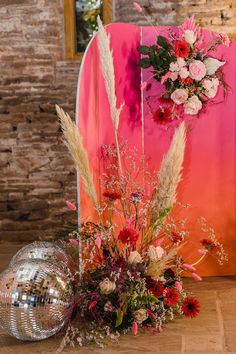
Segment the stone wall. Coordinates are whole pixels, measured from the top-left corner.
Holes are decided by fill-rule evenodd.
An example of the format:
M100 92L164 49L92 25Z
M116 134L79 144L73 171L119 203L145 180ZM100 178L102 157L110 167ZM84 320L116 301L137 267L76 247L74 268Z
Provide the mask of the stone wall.
M0 239L12 241L17 240L31 240L51 237L57 229L61 227L70 213L65 205L65 199L76 201L76 178L73 164L67 151L61 141L61 134L55 112L55 103L59 104L73 116L74 112L76 88L79 66L79 61L66 61L64 53L63 18L63 0L1 0L0 5L0 187ZM197 20L205 22L206 27L229 33L236 33L236 2L232 0L158 0L140 0L140 4L153 13L154 20L159 25L178 24L189 14L195 14ZM132 0L117 0L114 6L115 20L120 21L141 24L147 24L141 15L133 10Z

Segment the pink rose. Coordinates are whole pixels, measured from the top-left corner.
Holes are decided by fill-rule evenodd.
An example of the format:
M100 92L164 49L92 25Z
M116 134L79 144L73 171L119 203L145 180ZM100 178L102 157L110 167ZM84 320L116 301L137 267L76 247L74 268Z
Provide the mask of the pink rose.
M194 115L195 115L200 111L202 107L202 103L196 95L195 95L191 97L190 97L187 102L185 102L184 106L184 110L185 114Z
M203 79L205 77L206 73L206 68L204 64L204 63L199 60L194 60L189 66L189 73L191 78L197 81L199 81Z
M183 104L188 98L188 94L186 90L184 89L176 89L171 95L171 99L178 105Z

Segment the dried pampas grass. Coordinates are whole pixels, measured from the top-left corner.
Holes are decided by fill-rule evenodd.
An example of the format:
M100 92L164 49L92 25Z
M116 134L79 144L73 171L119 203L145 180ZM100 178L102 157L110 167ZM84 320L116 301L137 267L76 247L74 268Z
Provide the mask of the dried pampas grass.
M98 44L100 56L102 71L105 83L106 90L110 107L111 117L113 125L116 145L119 169L122 176L122 167L121 162L119 145L118 138L118 133L117 135L119 125L120 115L124 105L122 104L117 109L117 99L115 89L115 76L112 50L110 48L110 35L108 35L103 25L99 16L98 16L97 20L98 26Z
M161 259L157 261L150 261L147 268L147 275L153 277L151 278L157 279L162 275L167 268L172 268L174 259L176 256L179 248L173 248L173 249L169 251L169 252L166 256Z
M158 189L157 189L155 214L156 217L161 214L171 209L174 204L176 200L176 190L179 182L180 182L182 174L182 167L184 159L184 155L186 138L186 129L183 121L175 132L174 136L172 140L171 145L167 153L164 158L163 158L158 176Z
M72 156L75 164L78 169L83 182L84 188L87 193L90 197L95 207L97 207L97 197L94 185L91 171L89 166L89 162L87 153L83 145L82 139L79 133L78 128L67 113L65 113L63 109L56 105L56 109L60 122L64 136L64 141Z

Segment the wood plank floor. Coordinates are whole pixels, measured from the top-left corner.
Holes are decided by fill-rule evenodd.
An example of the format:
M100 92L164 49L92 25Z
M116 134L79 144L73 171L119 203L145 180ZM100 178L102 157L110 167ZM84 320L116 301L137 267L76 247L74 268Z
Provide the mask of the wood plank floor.
M172 354L176 353L183 354L224 354L236 354L236 277L213 277L205 278L202 283L197 283L187 280L186 287L200 298L201 306L201 312L198 318L189 320L185 319L181 319L167 325L163 332L157 335L141 334L135 338L131 335L123 336L118 344L111 344L103 350L93 347L78 349L66 349L62 353L103 354L134 354L138 353L147 354L155 353L166 354ZM44 341L35 343L21 342L4 334L3 331L0 331L0 354L41 354L54 353L58 347L60 341L57 337ZM5 268L14 254L21 246L20 244L0 244L0 272Z

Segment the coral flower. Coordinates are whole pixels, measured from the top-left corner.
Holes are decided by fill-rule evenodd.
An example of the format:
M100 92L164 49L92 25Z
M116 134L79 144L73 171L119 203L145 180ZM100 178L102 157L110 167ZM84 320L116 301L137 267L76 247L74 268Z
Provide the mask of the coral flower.
M134 229L130 228L125 228L119 233L118 238L123 244L130 244L130 246L133 246L136 242L138 239L138 234Z
M192 297L189 297L185 298L182 304L182 311L186 317L197 317L199 313L200 309L200 305L197 299L196 299Z
M188 56L190 49L190 47L188 43L184 41L176 41L175 48L175 53L177 57L179 57L184 58Z
M178 302L179 298L179 294L175 290L171 288L167 288L166 290L165 288L164 295L164 301L166 305L171 306L176 306Z
M105 197L109 199L111 200L109 201L114 201L119 199L121 198L121 194L120 194L116 192L111 190L108 190L104 192L103 195Z
M169 122L170 121L172 116L171 109L170 107L159 107L157 111L155 112L153 116L153 120L157 123L161 124L165 124Z

